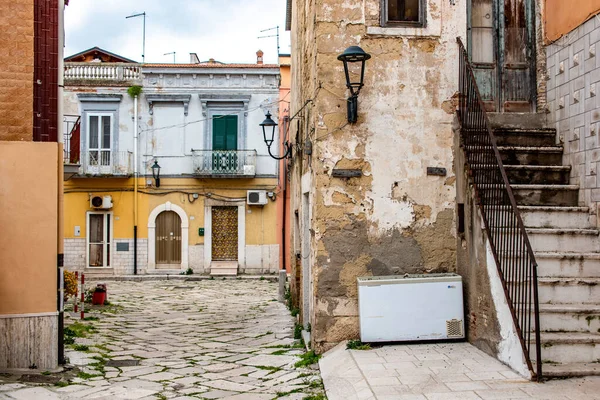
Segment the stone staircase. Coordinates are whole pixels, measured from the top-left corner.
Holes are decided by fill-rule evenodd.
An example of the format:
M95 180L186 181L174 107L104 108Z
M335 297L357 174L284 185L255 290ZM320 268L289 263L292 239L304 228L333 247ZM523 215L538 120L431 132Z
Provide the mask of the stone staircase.
M595 215L591 215L589 209L579 205L579 186L569 184L570 166L562 166L563 144L556 144L556 133L554 129L544 128L544 117L536 114L513 115L491 114L491 119L501 155L538 263L541 337L541 350L544 376L552 377L600 375L600 238Z

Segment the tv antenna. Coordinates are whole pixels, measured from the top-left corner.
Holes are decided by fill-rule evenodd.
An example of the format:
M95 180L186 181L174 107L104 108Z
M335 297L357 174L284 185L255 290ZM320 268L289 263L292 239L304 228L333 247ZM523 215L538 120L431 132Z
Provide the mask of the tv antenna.
M143 45L142 56L142 63L145 63L145 49L146 25L146 14L147 13L143 12L141 13L133 14L126 17L126 19L142 16L143 18L143 42L142 47Z
M277 57L279 57L280 48L279 35L279 26L275 26L277 27L274 27L262 30L259 32L266 32L276 30L276 34L272 35L268 35L262 36L257 37L258 39L276 37L277 39Z
M176 61L176 52L174 51L172 52L162 54L165 55L173 55L173 62L175 65Z

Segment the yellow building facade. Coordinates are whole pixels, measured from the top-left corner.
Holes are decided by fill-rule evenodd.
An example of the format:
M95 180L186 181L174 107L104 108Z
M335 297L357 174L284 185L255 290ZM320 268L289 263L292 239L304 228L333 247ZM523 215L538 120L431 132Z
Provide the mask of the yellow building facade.
M188 273L222 275L275 273L279 268L279 248L277 228L278 176L278 163L268 155L260 125L267 111L276 117L279 109L279 70L277 65L251 64L223 64L215 62L168 65L152 64L67 62L65 68L65 134L68 150L65 154L66 169L71 169L73 174L65 184L65 264L69 269L82 271L91 275L175 274ZM90 69L117 70L109 80L88 79ZM135 97L131 87L142 89Z

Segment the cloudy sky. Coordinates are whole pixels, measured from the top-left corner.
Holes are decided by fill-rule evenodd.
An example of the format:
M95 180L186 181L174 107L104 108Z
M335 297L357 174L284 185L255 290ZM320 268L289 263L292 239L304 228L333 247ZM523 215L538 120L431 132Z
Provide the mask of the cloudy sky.
M285 32L285 0L96 0L72 0L65 10L66 56L97 46L130 59L141 61L143 17L125 19L129 15L146 12L146 62L159 63L173 62L173 56L164 53L176 52L176 62L189 63L189 53L195 52L202 61L212 58L227 63L256 63L256 52L259 48L265 52L265 63L276 63L276 37L259 39L258 36L275 34L275 30L260 33L261 30L280 25L280 53L290 53L289 32Z

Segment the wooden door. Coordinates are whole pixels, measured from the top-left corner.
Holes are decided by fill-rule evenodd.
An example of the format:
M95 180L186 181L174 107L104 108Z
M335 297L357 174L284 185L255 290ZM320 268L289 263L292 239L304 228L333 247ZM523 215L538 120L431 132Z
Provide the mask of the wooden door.
M164 211L157 216L156 223L156 235L155 239L156 259L157 269L176 269L180 268L181 260L181 220L178 214L172 211Z
M536 89L535 85L534 6L532 0L470 0L469 14L468 41L469 51L479 89L488 111L509 112L527 112L533 110Z
M238 207L216 206L212 208L212 260L215 261L233 261L238 259Z

